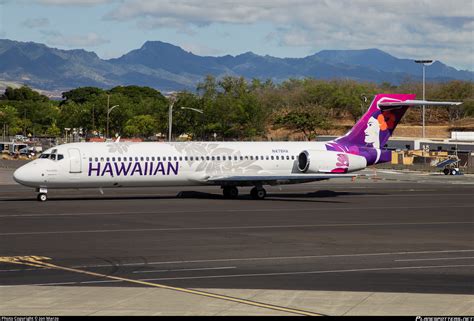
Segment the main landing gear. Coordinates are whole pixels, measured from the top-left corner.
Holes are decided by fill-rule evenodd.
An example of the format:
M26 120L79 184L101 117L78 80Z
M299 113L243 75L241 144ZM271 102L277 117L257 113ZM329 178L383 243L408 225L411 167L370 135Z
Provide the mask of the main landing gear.
M235 186L222 186L223 194L224 198L231 199L235 199L238 197L239 191L238 193L238 188ZM259 186L255 186L257 187L252 188L250 194L251 198L257 200L261 200L265 198L266 196L266 191L263 187Z
M37 189L38 194L37 196L37 200L41 202L43 202L47 201L47 189L45 188L41 188Z
M223 191L223 194L224 198L230 199L234 199L238 197L238 192L239 194L237 187L233 186L224 186L222 187Z
M262 187L254 187L253 189L252 187L250 194L252 199L259 200L263 200L266 196L266 190Z

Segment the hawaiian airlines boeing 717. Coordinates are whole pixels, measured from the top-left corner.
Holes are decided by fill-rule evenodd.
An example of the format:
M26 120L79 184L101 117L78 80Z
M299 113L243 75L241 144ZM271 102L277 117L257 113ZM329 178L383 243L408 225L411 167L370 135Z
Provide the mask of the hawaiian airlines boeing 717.
M252 186L251 195L253 199L263 199L267 195L263 185L292 184L355 176L354 172L365 168L370 165L391 161L391 152L383 148L409 106L426 105L456 105L461 104L456 102L434 102L414 100L415 95L407 94L377 94L372 102L368 110L347 134L332 141L326 142L182 142L159 143L151 142L133 143L129 142L75 143L60 145L47 150L37 159L17 169L13 174L15 181L23 185L36 188L39 201L47 201L47 189L66 188L96 188L189 185L216 185L222 187L224 196L228 198L237 198L239 186Z

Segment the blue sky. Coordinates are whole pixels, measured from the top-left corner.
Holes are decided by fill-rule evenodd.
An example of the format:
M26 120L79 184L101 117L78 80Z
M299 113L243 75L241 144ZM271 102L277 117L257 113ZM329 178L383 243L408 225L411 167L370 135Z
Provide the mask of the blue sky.
M81 48L95 52L102 58L114 58L140 47L146 40L159 40L177 45L196 54L216 56L228 54L235 55L249 51L262 55L270 55L278 57L303 57L325 49L354 49L377 48L401 58L429 58L441 61L458 69L474 70L473 39L474 21L474 2L470 0L439 1L435 0L387 0L383 1L365 0L295 0L291 1L275 0L243 0L239 1L217 0L56 0L0 0L0 37L14 40L41 42L53 47L66 49Z

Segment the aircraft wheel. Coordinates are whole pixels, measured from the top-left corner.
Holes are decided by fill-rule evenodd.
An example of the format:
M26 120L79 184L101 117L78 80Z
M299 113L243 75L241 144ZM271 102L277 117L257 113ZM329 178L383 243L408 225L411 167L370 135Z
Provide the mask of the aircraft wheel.
M37 196L37 200L41 202L45 202L47 199L47 194L43 193L39 193Z
M443 170L443 172L445 175L449 175L450 173L450 169L446 168Z
M254 187L254 189L253 187L250 194L251 194L252 199L261 200L265 198L266 196L266 190L264 188L260 188Z
M224 187L223 188L223 194L225 198L234 199L238 197L238 191L237 187L233 186L226 186Z

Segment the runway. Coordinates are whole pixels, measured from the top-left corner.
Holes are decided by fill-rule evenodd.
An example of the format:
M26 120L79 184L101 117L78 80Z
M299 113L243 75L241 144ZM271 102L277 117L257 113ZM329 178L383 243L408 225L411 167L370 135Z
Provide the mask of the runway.
M245 187L240 189L241 195L237 200L224 200L218 187L187 187L105 190L104 196L93 190L71 190L51 191L47 203L37 203L33 190L14 185L0 185L0 256L4 258L20 256L42 256L55 265L124 279L115 279L56 269L6 263L0 263L0 285L16 287L20 285L95 287L147 287L126 280L136 280L187 289L197 289L293 291L324 291L467 295L474 295L474 178L450 179L441 184L440 176L404 179L389 175L391 180L367 180L324 182L268 188L268 198L262 201L251 200ZM317 306L301 304L297 308L320 312Z

